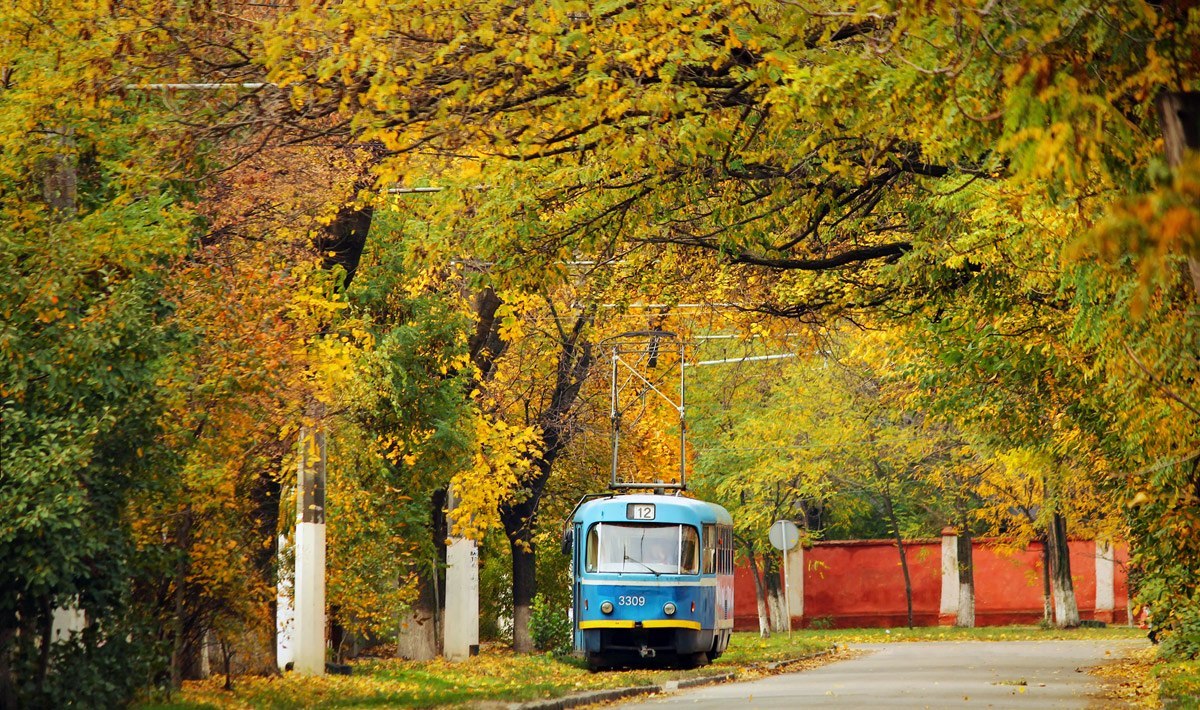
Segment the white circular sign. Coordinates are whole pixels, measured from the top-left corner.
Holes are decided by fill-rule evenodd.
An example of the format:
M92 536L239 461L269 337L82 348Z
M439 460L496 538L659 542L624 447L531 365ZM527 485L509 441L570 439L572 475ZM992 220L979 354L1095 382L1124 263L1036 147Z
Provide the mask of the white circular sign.
M784 551L789 550L796 546L799 540L799 529L794 523L788 520L779 520L772 524L769 533L769 538L772 546L779 550Z

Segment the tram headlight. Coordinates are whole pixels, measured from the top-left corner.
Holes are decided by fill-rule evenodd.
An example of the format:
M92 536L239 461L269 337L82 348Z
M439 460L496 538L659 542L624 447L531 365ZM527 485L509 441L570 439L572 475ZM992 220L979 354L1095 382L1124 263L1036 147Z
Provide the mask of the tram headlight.
M600 606L601 611L605 614L612 614L614 607L611 601L603 601Z
M675 604L672 602L668 602L664 604L663 610L665 614L669 616L674 615L677 609Z

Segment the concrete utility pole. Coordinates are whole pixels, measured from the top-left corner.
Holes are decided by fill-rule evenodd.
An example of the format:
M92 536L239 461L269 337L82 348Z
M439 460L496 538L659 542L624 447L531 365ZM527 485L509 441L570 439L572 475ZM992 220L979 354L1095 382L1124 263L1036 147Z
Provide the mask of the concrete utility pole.
M464 537L451 536L445 555L447 560L443 647L443 656L451 661L463 661L479 652L479 610L478 549L475 541ZM453 511L457 503L452 489L448 493L448 508Z
M325 528L326 434L316 425L302 427L299 439L299 464L298 469L294 599L294 622L295 634L294 671L306 675L322 675L325 671L325 626L325 571L326 549Z

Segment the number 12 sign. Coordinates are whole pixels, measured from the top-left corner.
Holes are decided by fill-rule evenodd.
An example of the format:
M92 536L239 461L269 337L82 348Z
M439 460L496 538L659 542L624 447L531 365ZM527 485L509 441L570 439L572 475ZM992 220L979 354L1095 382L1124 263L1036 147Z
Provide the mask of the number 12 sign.
M627 506L627 518L631 520L655 520L655 504L649 503L629 503Z

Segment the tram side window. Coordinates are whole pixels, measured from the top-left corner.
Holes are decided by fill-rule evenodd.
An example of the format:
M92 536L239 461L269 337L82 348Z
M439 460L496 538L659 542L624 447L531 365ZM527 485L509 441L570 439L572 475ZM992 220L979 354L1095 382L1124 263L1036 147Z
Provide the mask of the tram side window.
M679 574L698 574L700 565L699 556L699 547L695 529L690 526L679 526L680 533L678 570Z
M733 531L727 528L721 528L721 574L727 574L733 571L733 566L732 562L733 554L731 547L730 547Z
M597 571L599 541L598 539L600 527L601 526L597 525L592 527L588 534L585 556L585 569L588 573Z
M719 574L733 574L732 528L725 526L719 526L718 531L719 561L718 566L719 570Z
M724 568L723 541L724 529L722 526L717 526L715 532L715 552L714 550L716 574L724 574Z
M703 574L715 574L717 567L717 544L716 525L706 524L703 527L703 551L704 557Z

